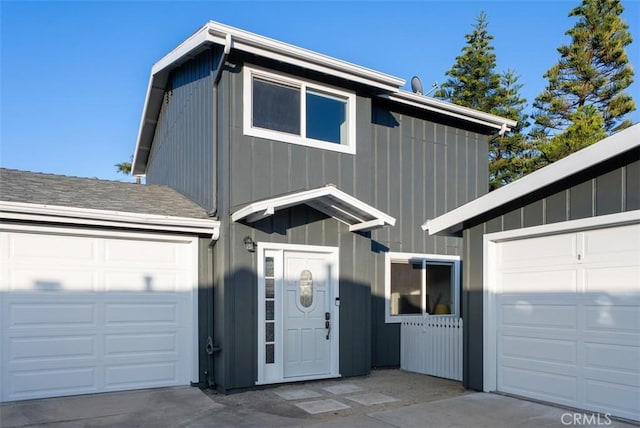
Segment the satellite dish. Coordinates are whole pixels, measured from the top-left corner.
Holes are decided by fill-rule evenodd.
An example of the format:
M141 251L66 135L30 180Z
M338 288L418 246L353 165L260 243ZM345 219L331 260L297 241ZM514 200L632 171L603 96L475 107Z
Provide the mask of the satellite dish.
M411 79L411 88L413 92L422 95L423 93L423 88L422 83L419 77L415 76L414 75Z

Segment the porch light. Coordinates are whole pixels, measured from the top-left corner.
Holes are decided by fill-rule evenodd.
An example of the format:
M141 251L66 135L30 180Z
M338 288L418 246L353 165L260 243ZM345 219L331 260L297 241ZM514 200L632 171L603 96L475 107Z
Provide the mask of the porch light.
M247 251L251 252L255 252L256 248L256 244L252 239L250 236L246 236L243 240L243 242Z

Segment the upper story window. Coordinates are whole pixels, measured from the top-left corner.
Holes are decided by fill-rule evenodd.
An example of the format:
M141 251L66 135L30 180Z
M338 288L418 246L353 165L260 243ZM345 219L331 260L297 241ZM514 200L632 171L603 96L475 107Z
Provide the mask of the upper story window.
M386 314L385 318L387 323L400 322L404 317L411 316L442 315L458 315L460 278L459 257L455 256L397 253L386 253L385 264L385 292Z
M341 152L355 154L356 127L355 122L355 110L356 98L354 93L326 86L319 85L302 79L295 79L258 69L245 67L244 84L244 134L252 136Z

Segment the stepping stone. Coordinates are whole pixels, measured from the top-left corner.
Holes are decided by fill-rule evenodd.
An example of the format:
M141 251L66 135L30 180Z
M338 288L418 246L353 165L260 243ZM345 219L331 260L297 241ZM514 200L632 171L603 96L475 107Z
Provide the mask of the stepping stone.
M324 400L319 400L297 403L295 405L308 413L312 414L316 414L335 411L346 409L351 407L338 401L333 399L326 399Z
M275 394L286 400L293 400L313 398L322 397L320 393L310 390L304 389L298 389L294 390L274 391Z
M338 384L332 386L321 388L322 389L336 395L351 393L363 391L363 389L357 385L351 384L342 383Z
M386 403L399 401L398 399L379 393L367 393L359 395L346 397L348 399L356 402L366 406Z

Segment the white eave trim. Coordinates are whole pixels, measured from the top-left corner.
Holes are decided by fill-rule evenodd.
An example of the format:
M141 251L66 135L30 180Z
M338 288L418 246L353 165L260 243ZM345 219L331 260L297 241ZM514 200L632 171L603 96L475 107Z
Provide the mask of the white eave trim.
M43 222L78 225L112 227L160 231L184 232L186 233L210 235L212 239L217 240L220 232L220 222L216 220L171 216L91 209L48 205L0 201L0 220L9 220Z
M432 235L440 233L447 234L454 234L462 230L464 222L478 216L563 179L635 148L640 145L640 124L636 124L562 159L494 191L474 200L443 215L427 221L422 225L422 229Z
M517 125L517 121L486 113L466 107L405 91L401 90L391 94L385 94L379 95L379 97L425 110L441 114L461 120L475 123L501 131L508 131Z
M278 210L302 204L307 204L344 223L349 225L350 231L366 231L388 226L394 226L396 219L384 213L331 185L290 194L252 203L234 212L231 217L232 221L237 222L241 220L251 223L265 218L272 215ZM328 196L333 198L353 211L344 211L344 208L323 208L320 202L322 198ZM332 214L332 209L351 217L355 221L349 222ZM358 219L363 212L367 213L367 219Z

